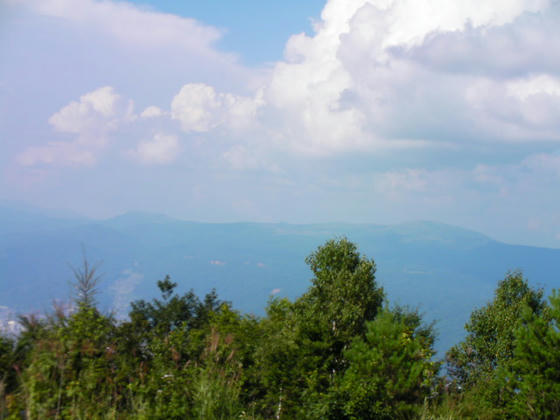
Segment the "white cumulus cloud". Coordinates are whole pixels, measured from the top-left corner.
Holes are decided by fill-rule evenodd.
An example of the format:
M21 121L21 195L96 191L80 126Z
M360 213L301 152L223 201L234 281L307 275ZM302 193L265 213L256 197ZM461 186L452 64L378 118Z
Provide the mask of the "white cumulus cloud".
M166 164L175 160L180 152L180 145L177 136L173 135L168 135L161 133L156 133L151 141L143 141L138 144L136 149L128 152L130 156L145 164Z
M560 6L548 0L499 0L488 2L469 0L458 2L443 0L328 0L312 35L300 34L292 36L286 44L284 60L275 64L259 91L263 93L258 99L217 92L212 86L201 84L186 84L172 102L172 115L187 132L209 132L220 127L230 128L236 123L258 130L252 136L262 139L256 148L254 140L239 144L224 155L234 168L243 169L255 167L264 157L246 153L247 148L263 154L262 143L270 144L272 151L279 147L308 155L332 155L347 151L374 151L485 141L512 142L542 140L560 141L558 128L560 99L557 93L559 61L555 54L543 54L542 50L555 51L560 47L560 30L555 17Z
M227 129L242 129L248 127L254 120L261 102L258 97L253 98L218 92L211 86L200 83L191 83L183 86L179 92L173 99L171 105L171 116L180 122L182 129L187 132L206 132L222 126Z
M123 123L134 121L133 104L131 100L125 101L110 85L82 95L78 101L72 101L50 117L49 122L56 131L76 135L75 139L70 141L49 141L45 145L28 147L17 158L18 162L25 166L40 164L80 165L92 165L96 162L98 154L104 149L108 141L108 134L116 129Z
M115 129L122 120L133 117L133 101L126 102L109 86L105 86L85 94L81 96L79 101L73 101L50 117L49 122L57 131L80 134L90 131L100 132Z
M145 108L140 115L140 117L145 118L154 118L163 116L165 114L163 110L156 106L150 106L146 108Z

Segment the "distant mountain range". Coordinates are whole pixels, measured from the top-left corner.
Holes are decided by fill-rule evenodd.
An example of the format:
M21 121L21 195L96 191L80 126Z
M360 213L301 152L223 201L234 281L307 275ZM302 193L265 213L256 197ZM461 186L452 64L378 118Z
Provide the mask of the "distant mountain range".
M556 272L560 257L560 250L504 244L472 231L433 222L418 222L392 226L365 224L313 224L309 225L242 223L197 223L178 220L155 214L130 213L103 221L95 221L71 215L49 214L35 209L0 207L0 309L0 314L48 311L54 301L69 301L72 277L71 266L80 267L83 249L91 263L102 262L99 269L103 276L98 299L102 307L125 317L130 300L157 297L156 281L169 274L182 292L193 288L199 296L216 287L220 298L231 301L236 309L261 315L271 294L294 299L307 289L311 274L304 261L305 257L328 239L344 236L357 244L361 253L376 260L377 280L384 287L390 302L418 307L428 320L436 320L440 338L437 347L442 352L462 337L464 324L472 310L490 300L497 283L510 270L521 269L534 287L543 287L547 293L553 288L560 288L560 276Z

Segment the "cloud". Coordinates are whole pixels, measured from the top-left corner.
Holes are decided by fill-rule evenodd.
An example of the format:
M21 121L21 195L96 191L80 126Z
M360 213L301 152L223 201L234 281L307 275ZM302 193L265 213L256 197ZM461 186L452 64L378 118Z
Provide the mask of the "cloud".
M466 92L466 97L471 109L471 115L478 124L479 128L484 130L479 134L486 134L499 141L532 141L537 140L560 141L558 130L560 126L560 78L542 74L523 78L509 79L503 82L486 79L481 79L473 83Z
M407 148L416 142L419 147L441 143L464 143L489 140L504 142L547 140L560 141L558 129L560 102L556 92L558 67L553 54L542 54L543 50L555 51L559 33L556 16L558 6L546 1L487 2L482 6L477 2L386 0L354 1L330 0L323 11L314 36L302 34L291 37L286 47L285 60L274 67L264 98L291 130L283 130L282 137L297 150L317 154L332 154L355 150L374 152L394 147ZM536 60L536 56L553 57ZM494 63L494 69L489 68L488 62Z
M132 100L127 101L117 94L112 87L106 86L85 94L80 97L79 101L72 101L50 117L49 122L56 131L77 135L73 141L49 141L45 146L35 146L27 148L17 157L17 161L24 166L30 166L40 164L54 164L79 166L83 165L90 166L96 163L98 154L105 148L109 140L108 135L111 131L115 131L121 124L135 120Z
M517 18L531 12L541 11L545 13L549 2L489 2L482 8L475 2L462 2L460 6L456 2L425 1L417 3L402 1L362 3L348 22L347 32L340 34L340 42L337 49L338 68L348 74L350 83L340 86L340 97L346 105L363 112L365 123L361 129L389 142L400 139L421 140L435 140L448 143L463 143L489 139L503 141L529 141L550 137L549 131L513 117L525 113L524 104L509 95L508 84L519 77L506 74L498 78L489 76L474 63L464 72L441 65L436 67L432 64L435 58L444 57L444 48L440 54L425 46L433 37L457 37L474 30L480 34L480 41L465 52L464 61L482 62L494 59L488 50L484 51L478 46L485 45L491 29L505 24L518 25ZM517 54L514 33L505 33L506 39L502 44L510 54ZM531 74L539 67L527 60L523 76ZM447 44L445 52L454 51L456 46ZM384 7L381 3L390 3L390 7Z
M210 45L221 37L220 31L213 27L202 24L193 19L185 18L170 14L160 13L144 8L139 8L126 2L101 1L89 0L12 0L12 2L23 4L37 13L71 22L83 28L93 28L112 37L116 41L131 46L154 49L172 45L203 54L216 54Z
M559 48L560 31L556 17L560 6L547 0L521 0L488 2L483 5L476 1L452 2L445 0L330 0L326 5L312 35L300 34L292 36L286 44L284 60L275 64L253 98L218 92L208 84L186 84L172 101L172 115L186 132L208 133L242 128L251 129L251 140L236 140L236 145L223 155L234 169L253 169L279 148L307 156L330 156L347 152L364 151L370 153L394 149L405 150L414 147L446 147L451 144L468 145L474 142L509 142L560 141L558 126L560 108L558 58L553 54L542 54L543 49L553 51Z
M182 129L186 132L206 132L221 127L226 129L241 130L249 126L255 118L257 110L261 104L259 98L253 98L218 92L211 86L201 83L185 84L173 99L171 105L171 116L180 122Z
M556 97L560 97L560 79L545 75L541 75L539 76L531 77L524 79L511 81L508 85L508 90L511 95L516 97L523 101L530 100L532 96L543 95Z
M129 156L145 164L167 164L173 162L177 157L180 151L179 139L174 135L168 135L161 133L156 133L151 141L143 141L138 144L136 149L128 152Z
M96 162L96 152L84 149L78 142L70 142L50 141L44 146L35 146L27 148L17 156L17 162L24 166L31 166L39 164L56 164L76 166L93 166Z
M560 58L555 54L543 54L543 51L554 51L560 49L560 29L557 23L556 12L543 11L538 13L526 13L508 23L498 26L490 24L475 27L468 23L463 30L449 31L435 31L428 34L422 44L411 47L394 47L390 53L401 58L405 57L419 62L437 72L481 75L499 79L511 77L523 77L535 73L550 73L557 74L560 63Z
M124 120L133 118L133 101L123 101L122 97L115 92L113 87L105 86L85 94L81 96L79 101L73 101L50 117L49 122L57 131L63 132L80 134L93 132L95 133L104 132L116 129L119 123Z
M140 115L140 117L145 118L154 118L163 116L166 113L156 106L150 106L146 108L145 108L143 112Z
M312 36L301 34L292 36L286 44L284 60L274 64L250 94L240 95L203 83L187 83L171 98L169 112L153 104L145 108L136 122L157 120L157 133L172 132L177 123L186 135L185 146L195 138L211 140L212 155L220 157L231 169L281 172L275 159L280 151L300 157L327 157L359 152L374 154L417 148L467 147L473 143L560 141L560 75L554 54L538 54L551 59L536 59L535 50L539 42L555 51L560 33L555 16L560 6L545 0L523 0L451 3L445 0L328 0ZM220 37L220 32L192 20L141 9L128 4L79 0L83 8L68 7L67 0L26 3L36 12L92 26L124 43L150 48L157 46L203 50L214 56L212 44ZM127 103L109 86L84 95L52 116L49 121L57 131L78 134L75 143L56 141L23 152L18 161L27 166L39 163L93 164L108 140L107 133L116 129L123 120L133 123L132 100ZM179 149L177 138L160 134L152 140L139 143L129 155L144 163L165 164L174 161ZM116 15L125 23L113 26Z
M222 36L222 30L193 19L164 13L126 1L96 0L7 0L7 48L2 48L0 85L6 87L0 107L11 107L6 117L14 120L3 135L13 138L20 137L18 149L10 150L10 158L25 166L43 165L94 166L112 139L108 134L122 129L122 106L130 106L127 122L133 123L132 101L125 101L116 91L124 92L146 106L132 132L118 131L119 143L115 155L121 156L141 129L148 125L148 119L156 128L149 131L174 132L175 122L169 119L169 112L159 107L170 100L177 87L192 79L222 82L227 85L240 85L242 90L253 74L239 63L236 55L219 50L215 44ZM32 126L43 122L45 110L53 103L75 97L75 92L89 92L84 86L99 86L99 81L110 81L111 85L86 93L57 112L49 119L50 125L61 137L48 133L38 133ZM243 120L234 113L243 113L243 103L231 107L231 120ZM63 138L64 134L75 134L74 142ZM32 115L42 115L38 122Z

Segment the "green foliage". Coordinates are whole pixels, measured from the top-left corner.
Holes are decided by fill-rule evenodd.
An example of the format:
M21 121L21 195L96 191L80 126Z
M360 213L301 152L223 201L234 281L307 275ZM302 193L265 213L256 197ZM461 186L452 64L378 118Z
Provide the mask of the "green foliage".
M306 258L314 277L308 290L298 300L270 299L264 318L240 314L211 291L201 300L191 291L179 296L169 276L157 283L162 296L150 301L133 301L128 321L120 322L96 309L93 294L95 282L85 282L74 313L58 309L46 318L21 317L24 330L15 340L0 336L0 418L61 419L228 419L232 418L319 419L455 419L462 418L491 419L506 418L551 419L560 417L560 296L554 292L548 306L542 299L542 292L531 289L519 273L510 274L499 284L493 301L474 312L466 326L468 334L464 342L451 349L447 356L453 384L446 388L449 379L438 376L440 362L434 360L434 326L425 324L416 310L383 307L384 293L375 280L375 262L360 255L354 243L341 239L329 241ZM94 277L88 264L76 276L76 280Z
M13 339L6 336L0 335L0 419L4 418L8 411L8 406L11 402L12 398L11 394L17 389L17 384L14 366L16 362L15 351L15 344Z
M114 407L118 404L117 391L113 378L116 367L113 362L112 347L112 335L113 323L111 319L99 314L95 308L83 306L77 312L67 317L59 317L56 324L51 325L42 337L34 345L29 357L29 365L22 376L23 386L27 402L26 407L28 414L31 418L46 418L57 416L102 418L108 407Z
M130 321L120 325L122 349L128 373L133 376L128 387L134 397L132 403L148 419L179 419L192 417L196 406L193 400L196 396L195 384L199 379L199 369L197 364L205 345L205 339L212 314L227 306L218 300L216 293L212 290L202 301L191 291L181 296L174 293L177 284L168 277L157 283L162 295L162 299L153 299L150 303L142 300L131 303Z
M221 306L222 302L218 300L217 296L214 290L205 296L204 300L202 303L192 290L181 296L173 293L178 283L171 282L169 275L164 278L166 279L156 282L162 294L162 300L155 299L151 302L147 302L143 300L136 301L131 303L132 310L129 315L132 322L140 332L149 331L154 332L154 330L159 334L166 334L179 327L198 328L203 324L207 322L209 314Z
M236 349L234 336L230 334L223 335L213 328L208 337L208 342L202 358L203 365L199 371L195 385L194 406L194 413L197 419L229 419L239 417L242 411L240 401L242 364L239 360Z
M555 290L550 298L550 305L542 314L535 314L530 307L526 307L523 313L521 326L516 330L516 344L514 352L515 357L509 369L507 378L509 387L514 389L511 407L512 416L525 419L555 419L560 417L560 295Z
M361 256L357 250L357 246L344 238L339 240L332 240L321 246L305 260L314 274L311 287L305 294L295 302L296 319L299 324L299 339L302 352L301 357L306 388L303 393L306 412L316 417L329 416L330 408L326 408L325 399L329 389L336 381L337 376L342 375L348 364L343 353L355 337L365 334L366 322L374 319L382 304L384 297L383 290L377 286L375 279L376 267L374 261Z
M345 352L349 366L335 391L337 401L341 404L344 418L353 419L379 419L416 418L424 400L430 395L440 363L432 361L434 336L431 326L422 326L419 313L400 308L382 311L376 319L367 323L367 330L364 338L360 337L356 338Z
M267 309L267 318L263 320L261 326L266 337L256 354L257 363L261 370L261 382L264 394L261 402L265 415L292 418L316 418L329 416L328 391L347 367L343 352L356 336L364 336L366 322L375 318L383 300L383 291L375 283L375 263L361 256L354 244L345 239L327 241L306 259L314 275L311 286L305 294L293 303L286 300L272 300Z
M255 383L254 387L259 411L267 418L279 417L286 418L294 417L300 405L301 394L305 384L305 377L304 360L301 348L302 344L299 335L298 324L292 303L286 299L272 299L267 306L267 315L259 324L259 336L254 355L255 368L254 373Z
M529 320L545 320L548 312L542 291L530 288L527 282L519 272L510 274L498 284L494 300L483 308L473 312L466 328L469 334L464 342L452 348L447 355L452 376L462 388L465 394L462 398L465 402L464 406L469 406L472 417L493 419L510 417L527 418L527 416L516 416L512 407L517 406L523 397L520 392L523 387L519 381L521 373L517 371L520 361L520 329L529 335L538 331L537 323Z
M363 334L365 327L365 322L374 318L381 306L384 297L383 290L376 285L375 278L376 267L374 261L361 256L357 250L356 246L345 238L340 240L330 240L309 256L306 261L313 273L312 285L307 292L296 302L297 308L307 324L310 333L327 334L332 341L341 344L347 344L354 336Z
M75 303L79 306L85 306L90 307L95 306L95 296L98 292L97 288L101 278L98 272L99 264L91 265L85 255L85 251L83 250L84 255L81 267L71 267L74 275L74 281L73 285L74 289L74 297Z
M2 390L5 392L9 392L15 385L15 374L14 365L16 361L15 350L15 342L11 337L0 335L0 382L2 385Z
M471 387L481 380L488 381L498 366L508 362L513 358L514 344L515 338L514 333L521 319L521 314L527 306L532 313L540 314L544 308L543 291L531 289L519 271L507 275L505 279L500 282L496 290L494 300L481 309L473 311L470 320L465 327L468 333L466 340L449 350L447 356L451 375L463 387Z

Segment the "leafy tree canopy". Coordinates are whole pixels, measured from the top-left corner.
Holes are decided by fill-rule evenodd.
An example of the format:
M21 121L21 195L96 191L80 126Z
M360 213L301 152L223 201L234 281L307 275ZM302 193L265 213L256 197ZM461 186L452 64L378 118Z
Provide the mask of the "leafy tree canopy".
M451 349L447 355L450 373L462 386L471 386L482 379L486 380L500 364L509 362L513 357L515 342L515 331L521 321L521 315L525 308L535 314L540 314L544 309L543 291L531 288L520 272L514 272L507 275L505 279L499 282L494 299L484 307L474 311L465 327L468 333L465 340Z

